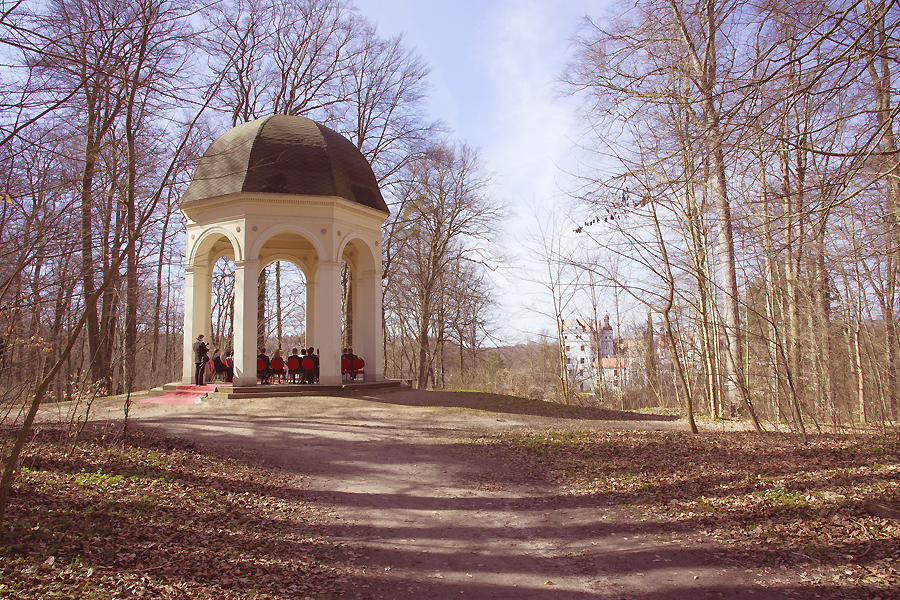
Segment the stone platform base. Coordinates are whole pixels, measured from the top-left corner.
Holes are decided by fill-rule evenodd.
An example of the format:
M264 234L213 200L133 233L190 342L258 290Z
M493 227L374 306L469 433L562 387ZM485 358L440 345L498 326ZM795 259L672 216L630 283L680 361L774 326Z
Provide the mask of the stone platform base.
M221 384L211 383L203 388L213 388L206 393L206 398L213 399L238 399L307 396L349 396L362 395L379 391L406 388L400 381L385 380L378 382L348 382L338 385L310 384L277 384L235 387L230 384ZM172 383L151 390L151 395L159 396L186 387L178 383Z

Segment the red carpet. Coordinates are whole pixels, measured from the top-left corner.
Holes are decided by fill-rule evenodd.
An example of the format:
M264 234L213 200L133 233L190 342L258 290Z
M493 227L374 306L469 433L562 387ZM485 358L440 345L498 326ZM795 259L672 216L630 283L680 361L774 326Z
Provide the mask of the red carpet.
M167 390L164 395L151 397L138 402L145 403L167 405L186 405L199 404L208 393L213 392L222 384L200 386L190 385L178 385L176 390ZM225 384L230 386L232 384Z

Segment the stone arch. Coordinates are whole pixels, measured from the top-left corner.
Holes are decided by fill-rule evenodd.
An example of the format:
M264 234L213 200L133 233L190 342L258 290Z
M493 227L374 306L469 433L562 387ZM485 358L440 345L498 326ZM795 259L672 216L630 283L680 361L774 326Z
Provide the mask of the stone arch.
M190 247L186 261L188 265L194 265L204 252L210 252L218 241L224 237L230 242L233 252L233 258L236 262L244 260L243 248L240 240L228 228L220 226L216 226L204 230L198 234L199 238L191 242ZM210 265L214 264L220 257L227 255L227 250L218 252L211 259Z
M346 260L345 255L347 251L347 247L351 244L357 249L357 253L353 257L353 265L360 270L370 270L380 266L380 256L371 245L368 240L364 237L355 233L349 233L342 241L339 249L338 256L342 260ZM376 266L375 256L379 256L378 264ZM367 252L360 252L365 249Z
M260 261L258 268L260 272L264 269L278 261L283 261L291 263L301 271L308 282L312 276L309 267L300 260L296 256L285 253L280 253L271 255Z
M275 237L283 233L291 233L299 235L307 239L313 247L320 260L322 256L327 256L327 252L320 241L316 239L314 233L304 226L293 223L281 223L269 227L262 231L252 243L248 256L252 260L259 260L260 254L267 243Z

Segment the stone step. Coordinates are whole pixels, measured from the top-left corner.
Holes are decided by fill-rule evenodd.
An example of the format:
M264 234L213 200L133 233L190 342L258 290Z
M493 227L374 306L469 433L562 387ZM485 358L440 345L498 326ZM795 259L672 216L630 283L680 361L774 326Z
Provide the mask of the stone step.
M300 384L278 385L239 386L228 390L219 389L217 392L209 394L208 398L225 399L245 399L279 397L314 396L330 395L345 396L370 393L374 391L398 389L404 386L398 381L387 380L379 382L357 383L338 385L304 385Z
M200 387L175 382L150 390L150 395L155 396L176 393L181 393L201 396L205 395L209 399L247 399L277 397L316 396L328 395L347 396L369 393L373 391L399 389L406 386L401 381L387 380L377 382L355 382L336 385L308 384L278 384L247 386L233 386L229 384L211 384Z
M205 393L213 392L217 390L219 386L217 385L205 385L201 386L180 384L176 386L175 391L182 392L187 392L196 393L207 392Z

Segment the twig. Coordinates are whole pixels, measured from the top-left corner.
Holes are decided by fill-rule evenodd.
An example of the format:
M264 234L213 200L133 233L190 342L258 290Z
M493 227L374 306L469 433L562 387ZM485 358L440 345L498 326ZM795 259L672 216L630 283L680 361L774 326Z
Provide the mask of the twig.
M797 552L792 552L792 554L807 558L808 559L812 560L818 563L822 562L821 561L805 554Z

